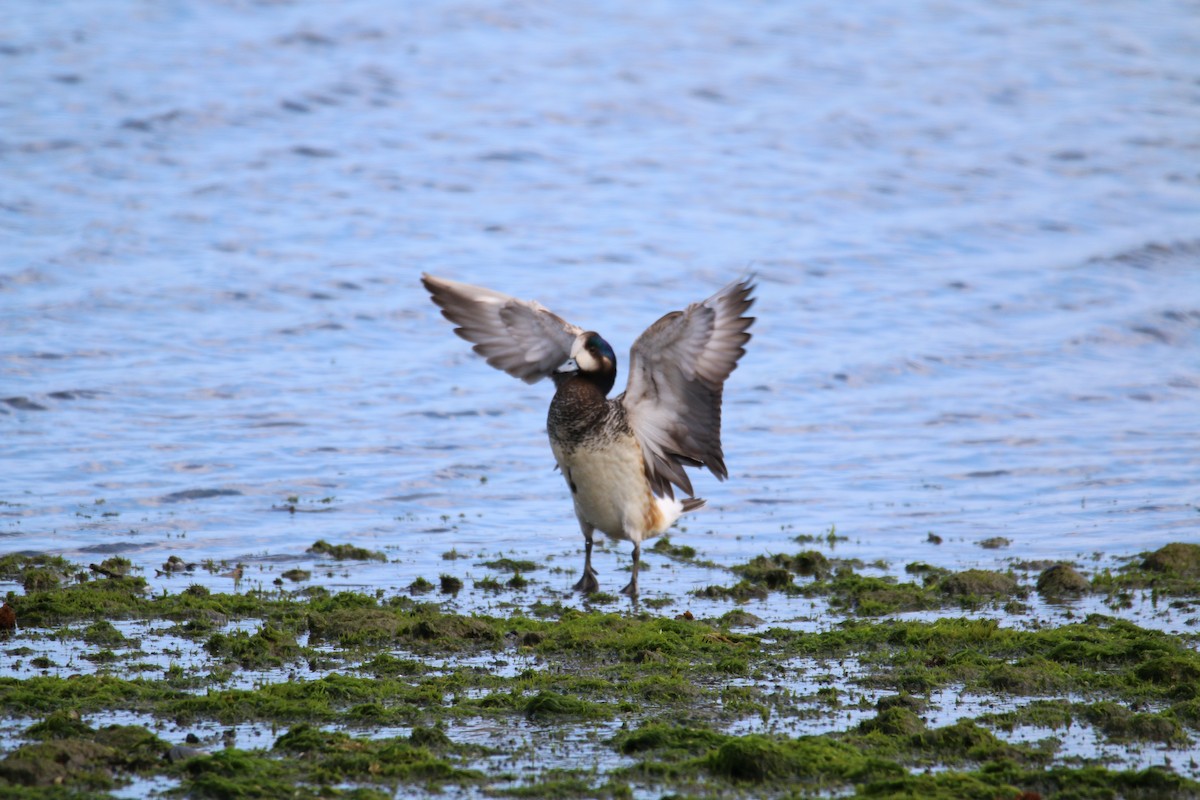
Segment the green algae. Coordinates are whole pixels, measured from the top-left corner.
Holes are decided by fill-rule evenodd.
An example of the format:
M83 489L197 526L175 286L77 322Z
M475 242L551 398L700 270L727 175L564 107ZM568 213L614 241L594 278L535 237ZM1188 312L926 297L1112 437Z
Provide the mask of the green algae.
M229 662L234 662L246 669L259 669L267 667L276 667L299 658L303 653L294 636L275 627L264 626L252 634L245 631L236 631L230 634L215 633L204 643L205 650L210 654Z
M1004 537L997 536L988 538L977 542L978 546L985 549L1000 549L1008 547L1012 544L1011 540Z
M1166 576L1194 579L1200 579L1200 545L1187 543L1172 543L1145 555L1140 565L1140 569Z
M54 585L75 575L82 572L82 568L62 557L43 554L12 553L0 557L0 579L26 584L29 574L35 570L53 579L48 583Z
M334 797L358 800L381 800L392 797L394 793L366 787L343 789L325 784L320 773L314 773L303 760L278 758L232 749L228 749L212 754L192 758L183 763L181 793L189 797L218 800L237 799L278 798L285 797L303 800ZM389 774L392 783L398 782Z
M316 642L336 642L342 647L369 647L391 643L402 643L415 650L428 650L432 647L460 649L499 639L500 633L492 626L477 618L442 614L436 605L381 604L373 598L361 595L347 595L327 604L314 604L306 616L306 626L312 640Z
M1011 575L988 570L972 569L946 575L937 582L937 590L945 596L964 598L970 601L976 601L1010 596L1018 592L1018 581Z
M795 588L794 577L799 576L823 578L833 573L833 563L822 554L816 551L806 551L795 555L777 554L758 556L743 565L735 566L732 571L741 576L750 583L762 585L773 591Z
M795 739L782 739L753 734L748 736L729 738L699 761L713 776L725 778L735 782L747 782L788 781L822 778L839 782L850 782L863 776L870 763L861 752L850 746L828 738L810 737Z
M476 566L484 567L502 572L511 572L516 573L533 571L539 569L541 565L536 562L527 560L515 560L506 557L489 561L480 562Z
M755 585L746 579L728 587L711 585L702 589L694 590L693 595L699 598L713 600L733 599L739 602L745 602L749 600L765 600L768 596L768 589L764 586Z
M1038 593L1049 600L1053 600L1081 595L1091 591L1091 583L1072 566L1068 564L1056 564L1048 567L1039 574L1036 583L1036 589Z
M753 734L738 737L684 727L673 729L658 722L615 738L614 744L621 752L643 758L637 765L618 771L621 776L668 780L697 792L708 781L757 786L756 793L779 795L805 786L805 793L842 793L851 786L857 798L931 798L945 800L1038 797L1054 798L1115 797L1197 797L1200 784L1164 770L1114 771L1094 766L1073 769L1046 766L1047 753L1041 749L1006 744L968 720L944 728L928 729L906 709L894 707L880 713L890 720L879 725L860 726L859 732L839 735L788 737ZM931 753L941 766L966 765L969 769L920 771L913 768L929 765Z
M230 749L190 759L183 764L185 782L188 796L221 800L228 798L267 798L291 796L312 796L312 790L305 791L305 787L297 787L293 790L294 781L285 764L279 761Z
M525 716L530 720L567 716L593 719L610 717L611 711L602 705L549 691L543 691L530 698L524 705Z
M128 780L128 775L156 770L170 746L143 727L111 725L97 730L82 725L67 726L62 718L48 719L40 726L33 726L35 743L21 746L8 753L0 762L0 786L69 786L95 790L112 788Z
M773 628L770 634L796 652L824 657L857 654L874 672L864 679L865 684L921 693L952 685L987 693L1022 694L1109 691L1129 700L1188 700L1200 691L1200 656L1184 639L1107 617L1091 616L1086 621L1052 629L1032 631L1002 628L991 620L939 619L932 622L888 621L875 625L852 620L834 630L811 636Z
M742 609L733 609L723 615L714 622L719 628L749 627L756 627L765 624L765 620L753 614Z
M1082 704L1070 704L1069 711L1073 719L1090 723L1103 733L1109 741L1115 743L1148 742L1182 746L1190 743L1191 739L1182 725L1170 712L1164 713L1139 712L1131 710L1127 705L1110 701L1101 701L1096 703Z
M434 585L424 578L419 576L407 586L407 590L412 594L424 594L428 593L434 589Z
M818 535L808 534L801 534L794 536L792 540L798 543L805 544L824 543L830 547L835 547L838 542L844 542L849 541L849 537L837 533L836 526L831 526L829 530L823 534Z
M885 736L915 736L925 731L926 727L924 721L911 709L901 706L893 706L881 709L875 717L866 719L859 724L858 731L865 734L879 733Z
M697 554L695 548L685 545L674 545L666 535L656 540L655 544L650 548L652 552L663 554L677 559L686 560L694 559Z
M14 608L21 625L28 627L49 627L72 621L88 619L103 620L127 615L134 609L142 607L146 598L147 586L145 579L138 577L121 577L97 579L65 586L57 584L27 591L27 595L10 597L9 602Z
M1200 545L1189 543L1171 543L1155 551L1143 553L1115 572L1107 569L1098 572L1093 578L1092 583L1095 589L1108 592L1111 599L1118 600L1128 597L1128 592L1141 589L1149 589L1157 596L1200 598Z
M1027 592L1012 575L988 570L969 570L954 572L911 563L905 571L922 577L921 583L899 581L892 577L863 575L856 570L864 565L855 560L829 558L818 551L805 551L794 554L775 554L759 556L731 570L742 579L731 587L711 586L693 592L696 596L708 599L732 599L742 602L754 599L764 599L772 592L826 599L832 609L862 616L879 616L904 612L932 610L954 605L965 608L975 608L984 604L1025 596Z
M43 720L28 727L25 731L26 738L37 740L76 738L92 736L96 731L81 720L77 712L60 710L52 713Z
M717 567L718 565L711 561L699 557L695 548L687 545L675 545L667 535L656 539L650 551L680 562L709 567Z
M502 797L525 798L565 798L569 797L590 798L611 798L615 800L631 800L632 791L627 784L616 781L610 781L596 786L593 776L568 770L550 769L533 781L521 785L493 790L493 794Z
M340 731L324 731L306 724L294 727L275 741L272 751L295 756L286 763L299 764L304 779L326 785L367 778L407 783L414 782L435 786L447 783L472 784L483 777L481 772L462 768L435 753L430 749L454 750L446 736L437 736L429 729L419 728L411 736L380 739L356 738Z
M316 555L323 555L337 560L386 561L386 557L383 553L349 544L331 544L323 540L319 540L305 551Z
M1086 722L1112 743L1148 742L1176 748L1193 740L1200 717L1200 659L1195 638L1149 630L1113 617L1094 615L1070 624L1031 630L1003 627L988 619L852 619L815 632L770 625L740 609L713 620L604 608L580 611L542 600L495 615L458 613L400 594L330 593L321 588L226 595L194 587L169 596L118 590L137 578L102 578L72 585L64 576L47 589L14 598L30 609L54 609L73 625L61 637L104 651L137 644L108 621L119 618L176 622L169 634L203 643L203 660L147 675L0 678L0 709L31 718L20 758L46 755L23 748L54 742L78 742L76 777L67 779L80 793L104 792L132 774L156 774L179 782L180 792L194 797L392 796L401 783L432 792L445 785L471 786L488 795L629 797L633 787L659 786L704 797L727 792L769 795L848 793L863 797L1014 797L1033 790L1047 797L1084 797L1065 776L1079 774L1082 787L1116 787L1127 796L1200 797L1198 785L1172 771L1112 772L1087 764L1056 765L1050 745L1009 745L992 731L1022 724L1053 730ZM973 570L957 573L911 564L912 583L858 574L856 564L809 552L756 560L741 581L765 591L826 598L830 605L860 617L1005 601L1028 591L1010 574ZM543 771L522 784L502 786L479 746L456 744L458 726L480 718L548 730L584 730L600 721L624 725L609 746L634 764L598 774L593 770ZM100 733L79 721L79 715L108 711L141 713L180 724L253 722L292 727L267 751L228 750L168 765L154 743L150 763L109 763ZM1013 712L932 727L923 720L925 693L947 688L994 697L1087 696L1090 702L1029 701ZM826 715L847 708L870 709L862 694L882 692L873 715L838 732L817 736L723 733L731 724ZM859 665L852 676L807 695L769 687L799 677L788 664L797 658ZM272 670L291 669L290 678L237 689L224 686L238 670ZM341 727L411 725L411 736L361 740ZM70 564L55 564L58 576L80 574ZM108 598L100 604L82 586Z
M1113 771L1098 767L1071 769L1058 768L1042 771L1027 771L998 763L976 771L913 774L861 786L853 798L909 798L925 800L1038 800L1114 800L1118 798L1168 800L1196 797L1200 785L1159 769L1136 771Z
M0 761L0 779L8 784L31 786L73 784L92 789L105 789L115 786L109 771L120 764L120 754L110 747L84 740L56 740L19 747Z
M858 575L848 571L844 571L829 581L811 585L805 593L810 595L825 594L829 596L831 607L863 616L880 616L898 612L926 610L938 607L941 603L940 598L927 588L911 583L901 583L889 578L870 577Z
M635 775L665 777L678 781L699 781L698 773L735 785L773 785L780 789L804 785L812 791L829 791L857 785L865 796L887 796L879 788L903 782L912 766L920 763L921 753L942 752L930 748L949 747L950 756L960 755L962 761L1002 761L1013 753L1023 756L1021 749L999 745L985 732L964 725L926 731L923 724L909 720L907 709L890 708L886 715L904 717L905 724L890 733L871 725L869 732L845 735L788 737L757 734L730 736L702 729L684 728L672 731L660 724L647 725L639 731L616 737L613 745L628 755L641 756L640 763L621 772L627 776ZM1004 792L1012 788L1006 781L978 781L981 792Z
M679 760L693 757L711 750L724 741L724 736L712 730L658 722L650 722L633 731L627 731L617 735L613 740L613 746L620 752L626 755L631 755L653 751L659 759L671 760Z
M110 647L126 645L129 640L107 620L97 620L82 631L82 639L90 644L101 645Z

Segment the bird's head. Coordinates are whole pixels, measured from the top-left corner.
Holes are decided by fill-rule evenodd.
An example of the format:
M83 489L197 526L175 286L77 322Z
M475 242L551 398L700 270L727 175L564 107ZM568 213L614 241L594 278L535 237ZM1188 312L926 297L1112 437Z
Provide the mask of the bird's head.
M597 333L589 331L579 334L572 345L571 357L556 369L557 376L565 376L577 374L597 384L606 395L615 382L617 367L617 360L611 345Z

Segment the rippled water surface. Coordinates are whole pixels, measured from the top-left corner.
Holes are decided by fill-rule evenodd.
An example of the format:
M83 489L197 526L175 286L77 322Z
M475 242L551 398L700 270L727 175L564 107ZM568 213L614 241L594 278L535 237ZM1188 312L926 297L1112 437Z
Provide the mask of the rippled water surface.
M324 582L390 587L472 566L440 555L512 553L564 569L539 573L548 590L566 590L582 555L568 494L544 439L550 385L527 386L491 369L452 333L417 283L422 270L536 299L575 322L602 331L622 356L644 326L752 269L760 280L754 341L726 388L724 440L731 481L694 480L709 506L672 537L721 565L796 547L791 537L837 529L843 553L898 567L914 559L951 566L1125 554L1200 537L1200 20L1194 3L699 3L670 0L634 4L115 2L14 3L0 28L0 551L50 550L85 560L119 553L148 568L169 556L246 562L258 581L321 538L384 550L389 563L331 569ZM643 592L679 597L722 576L650 556ZM625 544L597 557L605 589L624 584ZM1012 543L996 551L977 544L997 535Z

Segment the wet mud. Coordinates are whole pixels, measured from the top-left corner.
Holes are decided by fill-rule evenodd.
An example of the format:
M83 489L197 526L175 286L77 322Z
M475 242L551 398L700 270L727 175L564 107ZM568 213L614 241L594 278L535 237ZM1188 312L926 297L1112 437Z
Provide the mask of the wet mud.
M14 555L0 560L0 579L22 586L7 593L16 624L0 644L7 665L0 677L0 783L8 797L157 795L199 797L461 796L466 797L775 797L816 796L971 798L1200 797L1200 636L1200 546L1177 542L1132 558L1087 565L1014 565L1010 572L934 570L916 561L906 567L911 580L865 576L866 566L835 557L828 539L816 548L720 568L740 585L763 591L717 616L609 602L573 609L556 592L518 586L460 588L504 598L503 611L459 613L427 590L400 585L370 594L329 591L318 584L214 593L197 582L176 593L157 593L120 557L87 567L56 556ZM834 623L819 626L780 615L790 601L813 603ZM318 543L326 559L375 558L373 551ZM531 565L497 558L487 568L514 576ZM658 549L689 560L704 555L666 542ZM1032 608L1039 595L1054 595L1054 603Z

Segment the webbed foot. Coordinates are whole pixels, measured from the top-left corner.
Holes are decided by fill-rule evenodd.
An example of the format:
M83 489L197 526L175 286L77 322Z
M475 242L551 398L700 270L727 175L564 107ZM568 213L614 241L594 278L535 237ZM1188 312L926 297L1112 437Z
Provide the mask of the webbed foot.
M575 583L573 587L575 591L586 594L596 593L599 589L599 584L596 571L589 566L586 567L583 575L580 580Z

